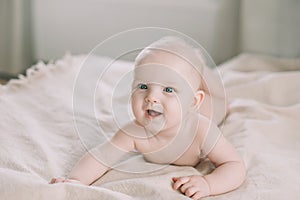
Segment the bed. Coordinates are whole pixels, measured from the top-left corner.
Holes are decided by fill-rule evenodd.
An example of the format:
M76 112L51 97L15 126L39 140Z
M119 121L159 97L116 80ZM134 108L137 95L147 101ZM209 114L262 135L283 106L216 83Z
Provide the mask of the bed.
M212 168L210 161L205 161L195 168L182 166L164 166L148 163L138 154L134 154L117 168L108 172L91 186L86 186L75 184L48 184L49 180L55 176L66 175L81 156L91 147L111 136L117 128L108 96L113 95L113 88L119 78L130 71L133 67L131 62L119 60L113 63L109 70L109 76L103 76L99 87L91 87L88 82L81 82L80 86L74 87L78 81L78 75L84 62L91 69L90 74L95 70L104 71L106 64L110 62L111 58L91 55L89 62L85 62L87 55L66 55L62 59L46 64L41 62L27 70L26 75L9 81L7 85L1 85L0 90L0 148L0 189L1 199L109 199L190 199L171 188L171 177L176 176L208 173ZM288 59L252 54L241 54L215 68L221 74L230 103L230 112L221 127L223 134L233 144L243 157L247 166L247 178L241 187L232 192L206 199L271 199L300 199L299 189L300 183L300 122L300 95L299 91L300 81L300 59ZM94 95L92 105L96 112L91 112L88 105L81 106L72 98L77 87L81 88L77 93L81 98L79 101L85 101L85 92L92 90ZM126 107L128 96L125 92L116 94L115 100L121 107ZM105 134L98 134L99 126Z

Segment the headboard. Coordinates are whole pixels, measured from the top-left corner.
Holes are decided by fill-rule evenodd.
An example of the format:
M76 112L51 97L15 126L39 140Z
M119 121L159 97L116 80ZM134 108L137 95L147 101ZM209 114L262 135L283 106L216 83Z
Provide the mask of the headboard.
M210 54L216 63L220 63L237 54L238 48L238 18L239 0L192 0L188 1L176 0L150 1L152 0L78 0L54 0L50 1L44 0L33 0L33 26L35 57L39 59L50 60L60 58L68 50L73 54L77 54L88 53L98 44L113 35L126 30L139 27L162 27L176 30L188 35L200 43ZM110 57L110 53L114 49L108 49L106 54Z

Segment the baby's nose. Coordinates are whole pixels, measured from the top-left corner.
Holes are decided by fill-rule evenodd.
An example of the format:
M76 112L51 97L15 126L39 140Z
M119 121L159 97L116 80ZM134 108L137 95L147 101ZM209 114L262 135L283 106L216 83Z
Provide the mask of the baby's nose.
M156 92L151 91L153 92L149 92L145 99L146 102L149 103L159 103L159 98L157 94L154 93Z

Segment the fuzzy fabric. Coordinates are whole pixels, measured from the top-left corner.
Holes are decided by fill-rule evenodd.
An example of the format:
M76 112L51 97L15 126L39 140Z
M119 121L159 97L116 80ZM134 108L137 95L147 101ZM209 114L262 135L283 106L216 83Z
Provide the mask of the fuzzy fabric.
M119 80L127 81L126 77L133 69L132 63L118 60L113 62L108 58L82 55L76 56L67 55L60 60L48 64L40 63L27 70L27 74L0 87L0 189L1 199L11 200L16 199L130 199L190 199L171 188L171 177L177 176L208 173L212 167L209 162L205 162L196 167L163 166L145 162L140 155L134 154L116 169L110 171L91 186L85 186L74 184L48 184L51 178L67 174L86 150L102 142L116 131L119 125L117 118L123 123L129 120L127 115L123 115L119 110L127 109L128 95L126 88L115 93L115 88L121 84ZM240 188L232 192L207 199L273 199L299 199L300 170L300 94L298 90L300 83L300 60L283 59L254 55L243 54L223 64L217 69L222 76L230 102L230 112L222 126L223 133L242 155L247 165L248 170L247 179Z

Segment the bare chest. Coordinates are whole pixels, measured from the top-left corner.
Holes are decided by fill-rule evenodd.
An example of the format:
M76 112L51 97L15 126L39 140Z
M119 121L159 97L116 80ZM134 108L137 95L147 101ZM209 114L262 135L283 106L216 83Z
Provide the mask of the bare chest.
M200 149L202 142L199 136L198 125L198 121L191 121L184 125L188 125L178 133L171 139L162 139L158 137L154 136L151 138L146 139L137 141L136 146L138 151L143 154L145 159L150 162L162 164L167 164L186 165L193 166L200 162Z

